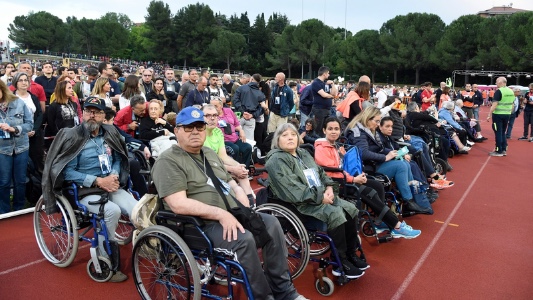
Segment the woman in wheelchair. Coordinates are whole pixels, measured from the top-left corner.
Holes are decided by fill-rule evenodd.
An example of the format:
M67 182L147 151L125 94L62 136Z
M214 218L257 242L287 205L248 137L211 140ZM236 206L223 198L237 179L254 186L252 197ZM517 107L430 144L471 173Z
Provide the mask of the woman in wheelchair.
M378 230L383 229L388 230L392 229L391 234L394 238L402 238L410 239L418 237L422 231L413 229L404 222L400 222L397 217L385 204L385 192L382 184L376 180L368 178L364 173L354 176L344 172L326 171L327 175L334 179L347 180L339 187L345 190L347 195L355 195L359 192L363 203L370 207L374 214L381 216L382 223L377 225ZM331 117L325 120L323 128L325 138L318 139L315 143L315 162L320 166L334 168L342 168L344 155L346 152L343 146L337 145L337 140L340 136L341 130L341 126L340 122L337 118ZM377 220L378 224L381 221Z
M338 197L333 191L334 181L325 174L322 168L318 167L309 153L298 148L300 141L297 129L289 122L278 127L274 135L272 143L272 149L267 156L266 167L269 177L271 191L275 197L292 204L301 214L313 217L326 223L328 233L337 248L342 266L346 277L353 279L362 276L369 265L360 259L355 253L358 238L356 228L358 210L355 205ZM338 277L342 274L339 270L334 270L333 274Z
M394 178L399 191L404 201L403 208L404 212L419 213L425 214L429 213L429 209L420 207L413 199L412 187L416 182L413 177L409 163L403 160L395 159L398 155L398 151L387 148L383 145L376 129L380 123L381 119L381 111L375 107L371 106L366 108L348 124L346 137L347 137L348 144L357 146L361 153L362 161L373 161L377 166L376 171L386 175L390 178Z

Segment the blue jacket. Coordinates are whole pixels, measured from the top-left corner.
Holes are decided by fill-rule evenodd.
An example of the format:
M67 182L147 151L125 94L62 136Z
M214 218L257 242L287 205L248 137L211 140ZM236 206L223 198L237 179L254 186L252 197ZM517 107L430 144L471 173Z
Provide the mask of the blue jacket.
M446 121L448 125L450 125L454 128L458 130L462 130L463 129L461 125L455 121L455 120L452 113L448 110L443 107L439 110L438 114L440 120L444 120Z
M282 117L288 116L294 106L294 97L292 89L286 85L283 86L280 92L280 88L277 84L273 89L271 93L271 98L269 102L269 107L272 112L272 106L276 98L279 94L281 107L279 115Z
M372 134L369 129L365 128L358 122L355 127L347 131L348 144L357 146L360 151L361 155L361 159L364 161L373 161L380 164L386 161L386 155L394 149L385 148L381 140L377 134Z
M29 139L27 133L33 130L33 115L21 99L17 98L17 99L9 103L6 113L0 109L0 122L9 124L12 127L17 127L19 132L16 136L14 133L9 133L11 138L4 139L0 139L0 154L9 155L18 154L28 150L29 148Z
M255 82L251 82L237 88L232 102L235 108L235 111L243 113L247 112L252 114L254 118L258 118L263 114L263 110L260 103L266 100L265 95L259 89L259 84Z

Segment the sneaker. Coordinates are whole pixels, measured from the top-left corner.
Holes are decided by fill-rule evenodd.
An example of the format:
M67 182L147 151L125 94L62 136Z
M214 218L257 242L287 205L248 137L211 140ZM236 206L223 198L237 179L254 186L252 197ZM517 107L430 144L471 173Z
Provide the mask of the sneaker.
M298 295L297 297L292 300L311 300L307 298L302 295Z
M349 255L348 257L348 261L350 262L356 267L363 271L371 267L370 266L370 265L356 255Z
M461 150L467 151L471 150L471 147L469 146L464 146Z
M480 136L476 137L477 140L483 141L489 139L485 137L482 136L482 135L478 135Z
M529 142L533 142L533 137L529 139Z
M128 278L128 276L124 274L120 271L116 271L114 275L111 277L109 281L112 282L116 283L126 281Z
M507 154L505 150L502 152L503 156L507 156Z
M412 227L408 225L407 225L404 220L401 224L399 229L394 229L390 232L394 239L395 238L399 238L412 239L417 237L422 233L420 232L422 231L413 229Z
M377 234L381 233L385 231L390 231L391 229L383 222L379 223L381 224L375 224L375 229Z
M505 155L502 153L498 153L500 152L492 151L494 152L489 152L489 156L502 157Z
M448 188L454 185L454 182L452 181L448 181L444 179L437 179L439 180L432 179L432 181L430 185L432 187L438 189Z
M526 140L527 142L528 138L525 136L521 136L523 137L518 138L518 140Z
M342 259L341 263L344 271L345 276L350 279L355 279L360 277L364 275L366 273L365 272L354 266L351 262L346 259ZM342 275L342 271L338 270L339 269L334 269L332 272L333 275L338 277Z
M471 146L475 145L475 142L469 141L468 139L467 144L467 145L471 147Z

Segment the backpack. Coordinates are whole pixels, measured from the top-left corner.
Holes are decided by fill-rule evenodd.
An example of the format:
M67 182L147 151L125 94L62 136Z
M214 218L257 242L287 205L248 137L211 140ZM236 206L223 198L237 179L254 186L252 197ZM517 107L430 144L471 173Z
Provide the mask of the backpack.
M132 211L130 219L133 224L136 228L133 234L133 242L135 243L137 237L143 229L147 228L150 226L156 225L156 221L155 218L157 213L160 209L161 203L157 194L145 194L137 203L134 207Z
M414 102L415 102L420 105L421 105L422 101L421 95L422 91L423 90L418 90L417 92L413 94L411 101Z
M300 106L306 106L311 107L313 104L314 98L312 94L311 88L311 84L308 84L303 90L301 94L300 101Z
M343 162L343 169L352 176L356 176L363 173L363 165L360 152L356 146L354 146L348 151L347 151L344 157Z

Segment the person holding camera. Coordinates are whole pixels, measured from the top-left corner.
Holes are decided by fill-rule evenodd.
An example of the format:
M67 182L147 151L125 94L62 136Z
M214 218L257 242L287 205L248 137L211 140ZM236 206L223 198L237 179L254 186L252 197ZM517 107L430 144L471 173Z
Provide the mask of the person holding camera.
M228 151L236 161L248 168L250 165L251 160L252 146L245 141L247 137L235 113L229 108L223 107L223 102L219 99L216 98L211 100L210 104L212 104L216 109L218 113L218 126L224 134L225 145L232 150Z
M237 200L245 207L249 207L250 203L245 193L225 170L223 162L212 149L203 146L206 138L206 125L203 112L195 107L186 107L178 114L174 131L179 143L163 153L155 163L152 170L153 179L159 195L164 201L164 208L178 214L200 217L206 224L203 229L215 248L235 256L246 272L255 299L275 299L302 300L307 299L298 294L290 279L287 263L287 250L283 231L276 217L260 213L270 239L262 246L262 258L270 263L262 265L259 258L255 239L250 231L245 230L243 226L227 208L225 202L229 203L232 208L238 207ZM223 192L216 191L222 187L225 191L223 200Z

